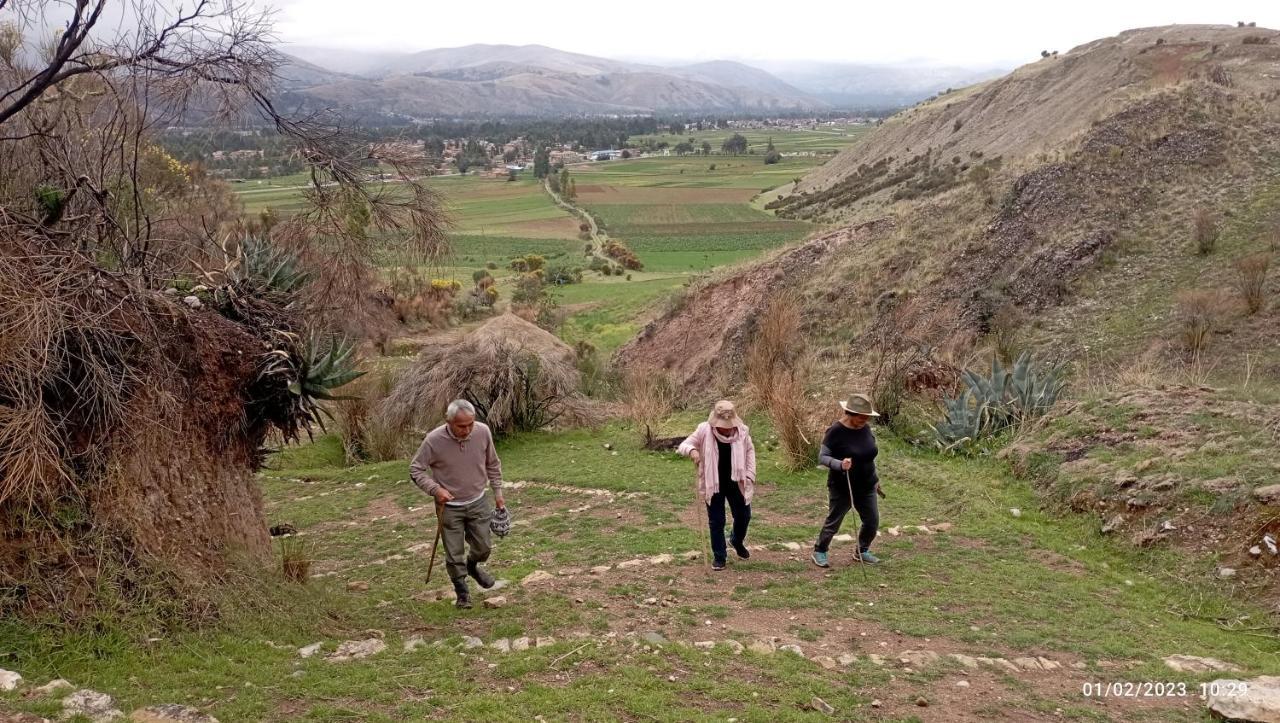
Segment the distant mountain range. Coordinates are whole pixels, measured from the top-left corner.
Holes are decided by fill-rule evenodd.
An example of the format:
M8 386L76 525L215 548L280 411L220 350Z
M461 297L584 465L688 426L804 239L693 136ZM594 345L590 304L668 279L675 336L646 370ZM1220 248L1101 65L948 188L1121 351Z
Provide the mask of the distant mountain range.
M731 61L713 61L673 67L620 61L567 52L539 45L471 45L409 53L360 52L308 46L287 47L287 64L279 70L281 94L291 103L305 107L336 106L356 115L410 118L578 114L645 114L659 112L776 112L893 106L915 102L945 88L963 85L990 76L979 72L948 68L915 68L802 63L778 64L776 72Z

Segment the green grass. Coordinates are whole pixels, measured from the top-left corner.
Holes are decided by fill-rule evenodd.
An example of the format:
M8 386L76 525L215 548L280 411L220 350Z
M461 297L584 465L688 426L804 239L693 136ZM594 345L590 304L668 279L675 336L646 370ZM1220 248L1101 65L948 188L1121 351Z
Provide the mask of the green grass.
M0 622L6 663L39 684L56 675L115 696L125 708L176 702L195 705L224 720L398 720L438 717L509 721L536 712L551 719L818 720L805 706L817 694L850 720L871 719L870 698L886 699L889 715L911 715L915 696L958 675L946 664L908 674L861 661L848 671L828 671L792 655L734 656L723 648L707 653L677 646L651 651L569 638L572 631L601 633L630 619L637 633L658 628L669 641L756 637L739 629L742 620L780 619L772 634L790 636L807 649L888 654L941 641L975 655L1036 655L1085 661L1093 672L1075 675L1108 680L1199 680L1167 671L1158 658L1174 653L1215 656L1259 673L1280 671L1280 641L1224 629L1213 621L1263 614L1199 582L1173 584L1164 573L1175 566L1169 552L1136 550L1101 537L1090 519L1042 514L1030 486L991 460L944 458L881 435L881 477L889 496L882 506L883 527L951 521L955 530L934 536L883 536L876 546L886 563L862 575L837 545L829 575L783 553L761 553L714 578L699 563L673 563L654 578L621 573L583 578L569 592L510 588L507 607L459 612L444 602L417 602L425 561L420 555L356 568L432 538L430 503L407 481L404 461L343 468L336 440L329 436L278 455L262 478L270 521L289 521L302 531L318 570L338 570L302 588L268 578L234 594L223 617L203 630L156 630L138 622L102 621L92 630L72 631L11 620ZM530 485L506 495L520 525L499 543L491 567L501 578L516 579L533 570L579 567L701 547L700 533L683 520L689 505L689 462L673 454L642 452L633 429L613 423L597 430L526 434L499 442L506 477L643 494L605 506L627 516L570 512L589 498ZM751 543L810 539L826 507L822 474L782 470L764 420L753 419L761 459ZM1068 686L1043 688L1029 678L990 683L1005 715L1062 708L1067 719L1107 719ZM426 647L402 653L402 641L415 633L429 640L551 635L560 641L551 647L504 655ZM326 640L325 652L369 629L381 630L390 649L373 659L339 664L296 657L295 647ZM0 700L15 709L55 715L51 704L8 695ZM662 434L687 432L702 414L689 411L665 422ZM679 606L649 614L641 598L670 595ZM1191 719L1195 714L1168 707L1147 712L1151 720ZM1106 708L1125 720L1141 719L1140 708ZM369 593L348 593L346 580L367 580ZM1107 660L1131 661L1132 668L1092 668Z

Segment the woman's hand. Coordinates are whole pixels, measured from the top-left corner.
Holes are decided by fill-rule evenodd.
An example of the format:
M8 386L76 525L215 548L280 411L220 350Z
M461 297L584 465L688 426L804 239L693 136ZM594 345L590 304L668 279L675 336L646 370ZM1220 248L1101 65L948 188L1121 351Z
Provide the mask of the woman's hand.
M852 466L852 462L851 458L845 458L841 464L841 469L845 471L850 470Z
M701 460L701 455L699 451L695 449L691 451L690 456L693 461L700 466Z

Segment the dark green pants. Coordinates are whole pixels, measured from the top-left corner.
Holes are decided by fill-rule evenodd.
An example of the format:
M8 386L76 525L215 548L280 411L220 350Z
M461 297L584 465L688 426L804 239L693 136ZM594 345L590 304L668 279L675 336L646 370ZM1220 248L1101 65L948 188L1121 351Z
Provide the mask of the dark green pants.
M491 554L491 533L489 524L493 510L493 504L487 495L466 506L444 506L442 535L446 556L446 566L451 580L457 581L466 578L468 563L484 563Z

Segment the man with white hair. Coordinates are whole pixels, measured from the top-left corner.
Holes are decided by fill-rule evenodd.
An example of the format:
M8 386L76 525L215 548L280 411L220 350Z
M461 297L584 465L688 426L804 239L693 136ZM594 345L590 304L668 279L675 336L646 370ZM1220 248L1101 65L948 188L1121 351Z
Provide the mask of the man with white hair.
M446 568L457 593L456 607L465 609L472 607L466 580L468 573L486 590L494 585L495 579L480 566L491 554L490 521L494 508L504 509L501 463L496 453L492 433L488 426L476 420L476 410L470 402L460 399L448 404L445 423L427 434L410 465L410 476L418 487L435 498L446 555ZM486 485L493 489L494 503L490 503L486 496Z

